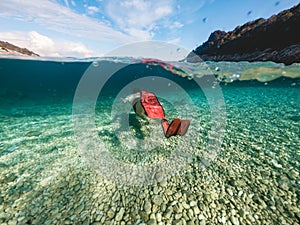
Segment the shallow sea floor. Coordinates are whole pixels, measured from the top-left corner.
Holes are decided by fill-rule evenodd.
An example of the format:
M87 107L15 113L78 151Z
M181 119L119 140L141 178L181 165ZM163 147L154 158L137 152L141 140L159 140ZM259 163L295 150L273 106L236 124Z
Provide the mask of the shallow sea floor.
M0 224L7 224L202 224L300 224L300 182L299 178L300 166L299 148L300 144L300 90L297 86L285 87L271 87L267 85L258 87L245 86L241 87L228 85L223 87L227 122L221 150L213 162L205 168L199 166L210 126L210 112L202 97L193 96L200 109L194 116L199 123L199 127L191 125L191 130L196 129L200 135L193 138L197 143L194 155L186 165L167 179L157 183L141 186L130 186L116 182L96 172L94 168L83 161L75 139L72 117L72 105L68 103L55 103L38 105L14 102L7 103L3 102L0 112ZM143 165L169 155L164 152L146 152L129 154L115 144L113 134L117 121L112 123L107 111L100 105L96 114L97 133L111 150L111 154L120 159L130 163L136 160ZM182 142L179 136L168 139L161 139L163 148L172 150L172 146ZM166 105L166 112L171 117L176 116ZM152 126L144 121L146 127Z

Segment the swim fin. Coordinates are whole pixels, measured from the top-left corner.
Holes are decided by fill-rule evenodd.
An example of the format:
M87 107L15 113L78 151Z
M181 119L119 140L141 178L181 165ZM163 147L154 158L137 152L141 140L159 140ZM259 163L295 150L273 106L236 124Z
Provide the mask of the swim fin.
M190 120L181 120L181 122L179 130L178 130L177 134L181 136L185 135L188 129L190 124Z
M181 120L179 118L175 118L171 123L168 128L166 132L165 136L168 138L172 136L177 135L179 129L181 124Z
M168 121L166 119L162 119L161 122L162 127L164 132L165 137L169 126L169 125Z
M185 135L188 129L190 124L190 120L180 120L179 118L175 118L171 123L170 125L166 119L162 119L161 122L165 137L169 138L169 137L173 136L178 135L182 136Z

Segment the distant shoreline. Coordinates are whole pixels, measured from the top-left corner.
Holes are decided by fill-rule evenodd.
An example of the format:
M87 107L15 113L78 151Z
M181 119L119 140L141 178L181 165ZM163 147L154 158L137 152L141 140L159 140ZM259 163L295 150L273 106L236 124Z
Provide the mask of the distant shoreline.
M234 29L233 31L227 32L218 30L213 32L210 36L208 40L191 52L187 57L187 61L191 62L195 62L199 61L199 57L205 61L272 61L278 63L290 64L300 62L300 34L299 30L300 18L300 4L289 9L283 11L278 14L273 16L268 19L259 19L247 23Z
M21 48L17 46L7 42L1 41L0 42L0 54L5 55L11 55L28 56L39 56L39 55L25 48Z

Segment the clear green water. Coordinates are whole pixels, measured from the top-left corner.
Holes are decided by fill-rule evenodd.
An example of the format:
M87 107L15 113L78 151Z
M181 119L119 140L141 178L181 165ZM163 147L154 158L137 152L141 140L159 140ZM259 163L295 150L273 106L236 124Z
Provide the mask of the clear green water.
M182 78L158 67L135 67L123 70L104 87L95 106L95 133L99 142L99 151L103 148L107 149L109 156L117 160L113 172L122 174L112 174L106 167L111 168L111 164L96 165L102 160L96 157L94 161L88 163L80 148L86 143L78 143L74 121L73 97L80 78L89 65L89 62L71 62L67 63L0 59L0 222L4 224L260 224L298 224L300 219L299 181L300 163L299 147L300 143L300 92L300 65L285 66L269 63L207 63L212 72L219 76L220 83L225 111L224 132L217 155L204 167L202 163L209 141L220 134L223 130L210 131L214 125L211 107L202 90L196 87L192 79ZM178 116L185 116L193 121L185 137L163 138L158 122L137 118L130 110L128 129L121 129L122 117L112 117L111 113L118 91L128 82L127 77L135 73L140 78L147 74L161 76L181 84L192 100L193 106L182 100L176 92L161 93L160 98L169 120ZM138 176L131 174L125 180L115 180L128 175L121 170L124 164L149 168L149 165L159 165L170 174L154 183L129 183ZM166 159L177 162L179 155L171 156L178 148L188 155L186 162L173 165L164 163ZM239 79L248 79L250 71L254 72L251 78L259 78L263 83L255 80L241 81L223 77L239 74ZM132 135L145 145L139 149L133 142ZM197 69L194 65L190 69L196 75ZM203 74L202 68L198 68L198 74ZM157 132L157 136L151 136L152 132ZM159 144L152 148L153 143Z

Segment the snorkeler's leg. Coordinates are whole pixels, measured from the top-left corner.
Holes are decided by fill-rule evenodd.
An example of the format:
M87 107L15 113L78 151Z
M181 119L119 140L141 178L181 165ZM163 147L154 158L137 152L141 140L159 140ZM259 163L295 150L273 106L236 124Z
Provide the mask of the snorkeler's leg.
M145 115L145 112L142 106L140 101L138 99L138 102L137 100L133 106L134 110L137 115L143 117L141 116Z

